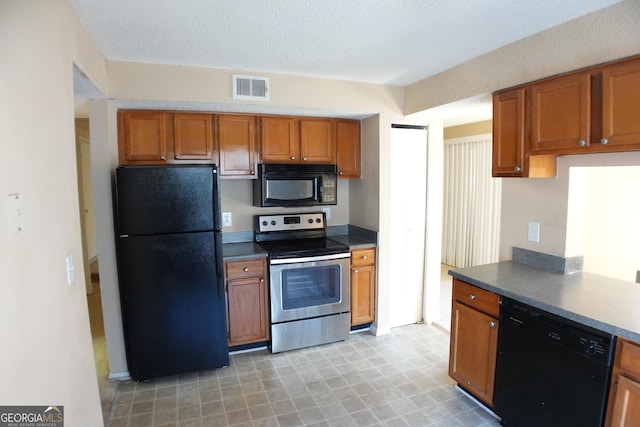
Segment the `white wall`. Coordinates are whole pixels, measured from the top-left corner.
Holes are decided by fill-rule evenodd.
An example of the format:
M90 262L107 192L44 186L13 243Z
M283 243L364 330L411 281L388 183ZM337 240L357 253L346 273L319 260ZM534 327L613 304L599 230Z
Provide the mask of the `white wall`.
M103 89L106 77L104 60L84 31L69 2L64 0L38 1L5 1L0 2L0 142L3 154L0 160L0 284L0 340L2 347L0 354L0 402L4 405L64 405L65 426L97 426L103 424L92 349L88 312L83 276L74 126L73 67L74 61ZM24 229L16 234L9 231L5 203L10 193L20 193L23 204ZM65 258L68 254L74 257L76 280L71 286L67 285Z
M632 282L636 281L636 273L640 268L640 197L638 193L638 183L640 183L640 166L627 166L625 167L595 167L583 168L587 176L587 192L585 208L583 212L585 218L584 270Z

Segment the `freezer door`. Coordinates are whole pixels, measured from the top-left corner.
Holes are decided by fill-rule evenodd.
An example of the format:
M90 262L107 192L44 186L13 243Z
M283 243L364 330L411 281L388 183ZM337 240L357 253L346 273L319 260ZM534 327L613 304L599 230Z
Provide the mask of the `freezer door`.
M226 312L224 294L220 297L216 257L222 256L215 253L215 236L213 232L127 237L118 239L119 281L129 373L134 380L139 380L225 366L229 364L227 339Z
M200 231L217 229L215 218L219 213L219 197L217 193L217 171L215 166L205 165L201 166L158 166L120 167L116 169L115 183L116 187L116 203L118 235L145 235Z

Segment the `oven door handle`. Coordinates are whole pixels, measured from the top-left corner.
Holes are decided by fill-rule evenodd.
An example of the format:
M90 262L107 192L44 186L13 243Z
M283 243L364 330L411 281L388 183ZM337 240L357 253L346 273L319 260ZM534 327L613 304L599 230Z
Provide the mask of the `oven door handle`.
M315 256L297 258L275 259L271 259L270 262L271 265L287 264L307 262L313 262L331 260L349 258L352 256L348 251L347 253L343 253L327 255Z

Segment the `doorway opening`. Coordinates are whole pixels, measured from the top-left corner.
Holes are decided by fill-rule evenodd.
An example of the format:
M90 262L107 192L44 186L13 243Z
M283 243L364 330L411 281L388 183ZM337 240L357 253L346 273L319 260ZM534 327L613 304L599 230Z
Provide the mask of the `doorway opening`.
M393 274L390 297L390 328L423 321L423 310L425 258L426 206L427 172L427 128L423 126L401 125L393 124L391 131L391 188L393 188L390 201L391 233L391 270Z
M103 420L107 419L115 395L118 382L109 379L110 371L105 334L102 305L102 297L98 257L96 223L93 194L90 130L88 107L88 100L104 97L83 72L74 65L73 70L75 121L75 132L77 179L84 270L86 291L94 358L103 415Z

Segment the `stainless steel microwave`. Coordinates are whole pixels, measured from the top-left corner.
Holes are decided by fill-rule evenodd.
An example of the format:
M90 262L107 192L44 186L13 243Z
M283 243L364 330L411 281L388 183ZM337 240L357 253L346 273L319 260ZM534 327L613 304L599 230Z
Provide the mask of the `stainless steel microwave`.
M337 205L337 165L301 164L258 164L258 179L254 181L253 194L254 206L265 207L291 207L325 205Z

